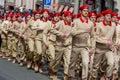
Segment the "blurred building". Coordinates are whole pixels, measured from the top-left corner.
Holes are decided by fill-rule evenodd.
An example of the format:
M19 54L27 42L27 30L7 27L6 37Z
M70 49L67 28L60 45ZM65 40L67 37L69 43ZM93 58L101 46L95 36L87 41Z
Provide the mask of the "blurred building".
M110 9L114 11L117 11L120 15L120 0L45 0L48 1L52 1L52 4L56 4L59 4L58 8L56 9L55 10L58 10L61 5L65 5L64 6L63 10L67 5L69 9L70 8L73 7L74 9L74 13L78 13L79 11L79 7L84 4L85 4L89 5L90 9L90 11L96 11L97 13L101 12L101 11L106 9ZM25 7L27 9L32 9L34 10L40 8L40 9L43 8L44 0L0 0L0 6L3 5L1 6L5 5L6 7L6 9L14 9L16 7ZM53 8L53 7L51 4L51 8L49 9L54 10Z
M0 0L0 6L4 6L4 0Z
M63 3L64 4L68 3L74 6L74 13L77 13L79 11L79 7L84 4L90 5L89 6L90 9L88 10L92 11L96 11L98 13L106 9L110 9L119 13L119 17L120 15L120 3L119 5L120 1L120 0L57 0L60 2L58 3Z
M0 0L0 5L5 6L6 9L9 10L7 9L11 10L17 7L23 7L27 9L35 9L39 7L41 7L41 5L43 2L43 0Z
M75 10L74 9L74 13L77 13L79 11L79 7L84 4L85 4L89 5L90 9L90 11L95 11L99 12L107 8L113 9L114 3L113 1L115 0L57 0L59 4L67 5L71 6L72 5L73 6ZM117 0L117 1L118 1L119 0Z

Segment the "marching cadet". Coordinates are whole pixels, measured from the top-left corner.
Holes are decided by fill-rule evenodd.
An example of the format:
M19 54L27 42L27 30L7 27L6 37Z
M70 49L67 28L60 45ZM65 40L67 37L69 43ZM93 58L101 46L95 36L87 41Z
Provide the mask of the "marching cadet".
M33 19L32 19L30 14L27 13L25 16L26 20L25 23L26 21L26 27L23 32L22 35L25 41L26 46L25 44L26 50L25 51L27 52L27 56L26 54L27 60L27 68L30 69L32 67L34 54L34 49L35 51L34 46L35 48L34 44L35 32L31 29L33 28L31 28L33 23L34 23Z
M4 23L1 24L1 28L2 34L1 32L2 42L1 48L2 54L2 58L6 58L4 57L9 55L8 52L7 39L7 31L9 24L9 23L11 19L11 17L8 17L11 15L7 14L5 16L6 20L2 22Z
M52 69L53 73L53 75L52 80L57 80L57 73L60 66L60 63L63 58L64 62L64 65L63 63L64 67L64 80L69 80L67 79L68 75L68 72L70 60L71 55L72 43L71 30L72 32L72 13L69 11L67 11L64 13L65 19L59 22L53 30L51 30L53 34L57 35L56 36L56 40L55 51L55 58L52 63L50 67Z
M50 25L44 29L43 36L43 40L44 44L48 45L48 53L49 67L49 75L51 79L52 73L52 72L50 68L53 61L54 61L55 57L55 51L56 39L56 35L54 35L51 31L52 28L55 28L58 23L60 19L60 13L59 12L55 12L55 14L54 12L52 16L53 18L51 22L51 25Z
M34 58L36 54L37 50L36 52L35 43L35 39L37 32L37 30L33 29L32 28L34 24L35 22L36 24L36 21L40 19L40 15L41 11L39 10L35 10L34 13L33 20L31 22L31 28L33 32L33 34L34 34L32 39L30 40L34 40L32 42L34 43L30 45L32 45L31 49L32 48L33 48L33 52L34 56L33 54L33 60L31 61L33 61L32 65L32 69L36 70L35 69L35 58ZM28 62L28 64L29 64L29 63ZM28 66L29 68L29 65Z
M114 68L115 66L113 73L113 80L117 80L118 78L118 73L119 63L119 58L120 60L119 56L120 58L119 53L120 55L119 50L120 48L119 47L120 41L119 43L120 37L119 38L120 30L119 31L120 28L119 29L120 26L118 23L118 13L116 12L112 12L112 22L116 24L116 44L115 42L117 51L114 55L115 60L115 64Z
M20 34L21 39L22 37L22 42L21 42L24 48L23 57L21 57L22 60L26 59L26 57L29 51L28 50L28 43L27 45L28 39L26 39L30 36L29 35L28 29L30 24L29 21L31 19L31 15L27 13L25 15L25 22L24 20L25 25L24 23L25 26L22 30Z
M12 25L12 18L13 14L8 14L8 17L11 18L9 22L9 25L7 31L7 43L9 55L8 56L8 61L11 61L12 56L12 52L13 40L14 39L13 34L10 30L10 28L11 30L13 26Z
M12 55L15 55L13 56L14 60L13 58L13 63L17 62L16 61L17 58L17 60L21 67L22 65L23 67L23 62L22 58L24 55L24 48L22 47L24 47L22 42L21 33L25 27L25 24L22 19L22 15L23 14L19 13L17 15L17 22L16 20L13 24L13 29L15 30L11 30L14 32L15 40L16 43L14 45L17 49L14 51L18 51Z
M112 75L112 74L114 67L114 61L115 63L114 56L115 48L113 44L114 44L113 41L115 40L113 40L115 36L115 28L116 28L115 24L111 22L111 15L112 11L110 10L105 10L103 13L105 19L104 21L97 24L96 29L97 27L96 33L97 37L96 38L96 49L94 57L94 61L93 65L92 76L90 80L96 80L98 74L98 70L100 66L100 64L104 57L107 59L107 63L106 66L107 64L106 73L106 80L110 80L110 78Z
M102 12L98 14L97 13L96 19L96 25L94 25L95 27L97 24L98 23L105 21L104 20L104 16ZM99 71L98 75L99 74L101 80L104 80L105 79L104 74L104 69L103 69L105 65L100 65ZM101 64L106 64L106 63L105 59L106 61L105 56L104 58L101 62ZM95 28L95 33L96 31L96 27ZM95 36L96 36L96 35L95 34Z
M84 5L80 7L81 13L81 17L77 19L76 18L73 22L74 27L73 25L72 37L73 35L72 46L72 51L70 63L69 72L69 79L67 80L73 80L73 78L75 75L75 68L77 60L79 56L80 55L81 55L82 61L82 75L79 74L78 79L79 80L82 76L82 80L87 80L88 76L88 71L89 57L89 53L92 54L94 53L95 45L96 44L92 41L94 38L94 29L93 25L94 26L92 22L88 19L88 6L86 5Z
M96 13L95 12L91 12L90 11L89 16L90 21L92 21L94 25L94 30L96 33L96 23L97 25L96 20ZM90 71L89 72L93 71L92 70L93 65L94 61L94 54L93 54L91 55L90 56Z
M35 69L34 68L35 72L38 72L38 70L41 74L42 70L42 65L46 50L46 48L48 45L43 44L43 32L45 28L45 27L49 26L47 24L51 23L50 22L48 19L49 11L48 9L44 9L41 11L42 15L42 19L41 20L39 19L34 23L32 29L37 31L36 38L35 36L35 41L36 53L34 57Z
M25 55L25 43L23 38L22 35L23 32L26 27L26 25L22 18L23 15L20 13L17 14L17 19L18 25L17 26L19 27L18 32L19 32L18 37L18 42L19 40L18 45L17 49L18 47L18 52L17 59L19 63L20 66L23 66L23 62Z
M18 15L14 14L12 16L11 24L12 28L9 29L8 32L12 33L13 36L12 39L11 51L12 49L11 54L12 63L15 63L16 62L17 50L18 36L18 32L19 34L18 30L19 28L17 26L17 16Z
M15 46L17 42L16 43L16 39L15 34L13 30L14 30L14 26L12 25L16 22L16 18L17 16L18 15L14 14L13 13L11 21L11 25L9 26L12 26L8 29L8 33L10 33L11 34L10 39L10 44L9 48L11 51L11 52L10 56L8 60L9 62L12 58L13 59L12 63L15 63L16 53L17 50L15 49L18 47Z

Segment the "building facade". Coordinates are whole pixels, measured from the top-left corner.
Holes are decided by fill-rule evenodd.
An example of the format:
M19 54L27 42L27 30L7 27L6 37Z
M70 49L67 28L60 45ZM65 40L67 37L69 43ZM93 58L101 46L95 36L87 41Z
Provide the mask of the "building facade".
M118 13L120 17L120 3L119 5L120 1L120 0L58 0L59 2L59 4L64 4L68 3L72 5L73 5L74 9L74 13L75 13L79 12L79 7L84 4L90 5L89 6L90 9L88 10L92 11L96 11L94 12L98 13L106 9L110 9L114 11L118 12Z
M60 5L64 5L64 7L66 6L75 8L74 9L74 13L78 13L79 11L79 6L84 5L82 4L86 4L89 5L90 9L90 11L96 11L98 13L102 11L102 10L109 9L113 10L118 12L120 16L120 0L52 0L52 4L53 4L59 4L59 7L55 10L58 10L60 6ZM0 6L6 6L6 9L14 9L14 7L25 7L27 9L31 9L36 10L34 9L40 8L40 9L44 7L44 0L0 0ZM51 8L49 9L53 10L52 6L51 4Z

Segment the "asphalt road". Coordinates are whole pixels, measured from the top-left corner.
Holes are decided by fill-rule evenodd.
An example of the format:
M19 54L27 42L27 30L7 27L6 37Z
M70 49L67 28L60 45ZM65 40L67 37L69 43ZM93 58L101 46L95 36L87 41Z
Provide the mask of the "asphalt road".
M43 69L43 73L42 74L38 73L36 73L32 70L29 70L25 67L27 66L21 67L17 64L18 63L14 64L12 63L7 61L6 59L1 59L0 57L0 80L51 80L48 76L47 66L46 63L44 64ZM61 67L60 70L58 74L58 78L61 80L63 80L62 76L63 78L63 70ZM119 71L119 75L120 77L120 73ZM76 78L74 79L76 80ZM98 78L97 80L99 80Z
M17 64L13 64L13 63L6 61L8 60L2 59L0 57L0 80L50 80L47 74L47 70L47 69L45 68L43 69L46 69L44 72L45 73L39 74L41 73L34 73L34 71L32 70L27 70L27 68L25 67L21 67Z

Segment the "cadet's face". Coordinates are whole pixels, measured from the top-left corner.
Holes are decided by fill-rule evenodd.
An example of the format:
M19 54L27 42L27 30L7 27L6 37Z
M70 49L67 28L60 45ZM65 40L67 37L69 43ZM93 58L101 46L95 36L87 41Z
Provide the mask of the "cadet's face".
M102 16L98 19L100 19L100 22L104 21L104 16Z
M46 12L44 12L43 15L44 18L48 18L48 13Z
M100 22L100 18L96 18L98 19L95 21Z
M28 15L27 20L30 20L31 18L31 16L29 16Z
M22 21L22 17L18 17L18 21Z
M105 17L106 22L107 21L111 21L111 14L106 14Z
M13 17L12 20L15 21L16 19L16 17Z
M7 21L8 19L10 22L11 18L12 17L7 17Z
M117 16L113 16L112 19L113 22L117 22L118 18L117 20Z
M82 15L82 16L87 17L88 15L88 9L84 9L81 11Z
M52 19L54 19L54 21L58 22L60 20L59 16L56 16Z
M35 19L39 19L40 18L40 14L36 14L35 17Z
M91 16L90 19L93 23L94 22L96 21L96 16Z
M71 15L67 15L69 16L66 16L66 20L69 22L73 21L72 20L72 16Z

